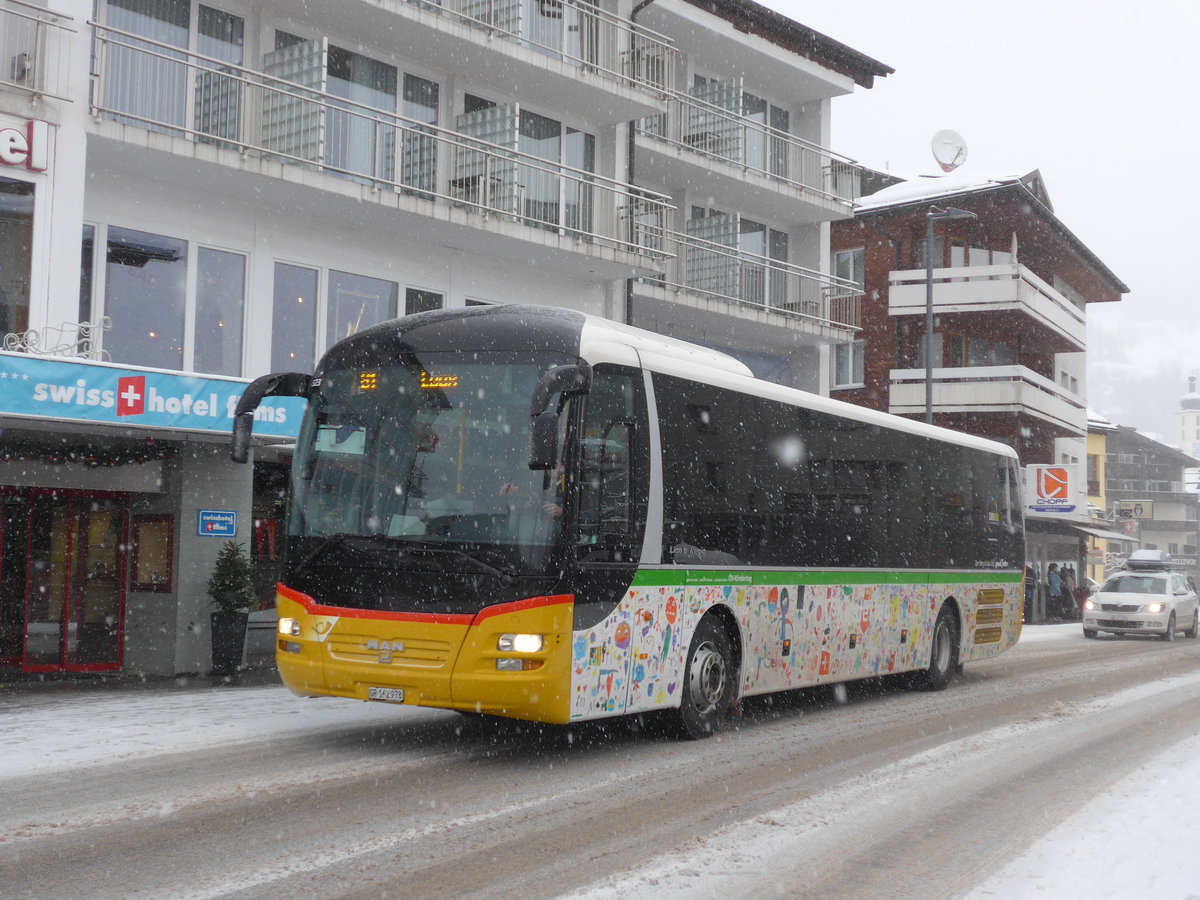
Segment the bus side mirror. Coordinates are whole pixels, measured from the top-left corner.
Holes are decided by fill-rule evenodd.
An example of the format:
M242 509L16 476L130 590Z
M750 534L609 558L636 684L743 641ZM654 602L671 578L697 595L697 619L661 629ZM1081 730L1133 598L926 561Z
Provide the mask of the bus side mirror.
M558 456L558 416L553 412L544 412L531 418L530 425L530 440L529 469L534 470L550 470L556 467Z
M283 373L261 376L252 381L246 388L239 400L234 413L234 421L230 446L230 459L236 463L247 463L255 411L266 396L289 396L306 398L313 381L312 376L302 373Z
M248 412L235 416L233 430L231 436L230 455L231 460L236 463L247 463L253 423L253 412Z
M556 467L558 454L558 421L557 411L548 411L552 395L559 393L566 396L588 393L591 383L591 367L584 361L577 365L563 366L545 372L535 387L531 398L529 464L530 470L549 470Z

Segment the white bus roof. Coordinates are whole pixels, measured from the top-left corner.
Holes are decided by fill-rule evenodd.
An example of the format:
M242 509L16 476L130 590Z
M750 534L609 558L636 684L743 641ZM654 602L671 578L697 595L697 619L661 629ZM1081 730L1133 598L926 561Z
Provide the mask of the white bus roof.
M648 370L785 402L869 424L1013 458L1018 457L1014 449L999 442L901 417L755 378L750 369L740 361L722 352L600 317L584 314L585 320L580 339L580 355L591 363L608 362L642 367Z

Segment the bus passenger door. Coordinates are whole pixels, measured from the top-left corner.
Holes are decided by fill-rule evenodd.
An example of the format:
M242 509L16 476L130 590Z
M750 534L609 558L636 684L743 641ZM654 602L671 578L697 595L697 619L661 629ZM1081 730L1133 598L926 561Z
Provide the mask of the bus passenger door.
M628 684L629 639L617 637L634 630L633 611L622 606L638 569L645 528L649 477L648 429L641 373L637 369L601 364L595 367L591 389L585 398L577 451L578 474L574 499L575 555L571 589L575 597L575 631L600 626L610 646L590 666L599 670L588 675L601 678L601 668L613 668L613 696L606 698L612 712L623 712L626 702L624 686Z

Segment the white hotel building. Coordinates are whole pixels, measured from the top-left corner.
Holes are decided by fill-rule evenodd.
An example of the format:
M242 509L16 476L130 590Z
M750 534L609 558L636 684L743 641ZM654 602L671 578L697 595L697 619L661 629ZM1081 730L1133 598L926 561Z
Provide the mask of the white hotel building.
M279 406L261 423L254 467L227 462L228 409L248 379L273 370L310 371L320 353L342 336L395 315L444 306L518 302L572 307L727 349L765 377L827 393L829 347L856 334L858 287L828 275L829 221L854 213L860 170L829 148L830 101L891 72L888 67L748 0L350 0L298 4L284 0L0 0L0 409L0 674L75 671L177 674L209 669L207 575L225 537L244 543L255 558L265 601L270 602L282 490L298 408Z

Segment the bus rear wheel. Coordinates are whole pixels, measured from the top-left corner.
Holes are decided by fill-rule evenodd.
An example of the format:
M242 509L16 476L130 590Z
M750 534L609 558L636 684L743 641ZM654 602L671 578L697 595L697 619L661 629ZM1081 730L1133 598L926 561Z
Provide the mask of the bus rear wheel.
M938 691L945 689L952 681L958 665L959 649L959 635L957 618L950 604L945 604L940 610L934 626L930 663L929 667L916 673L915 683L921 690Z
M734 690L731 642L725 630L713 616L706 616L699 624L692 638L684 674L678 724L681 735L694 740L710 736L719 730L731 704Z

